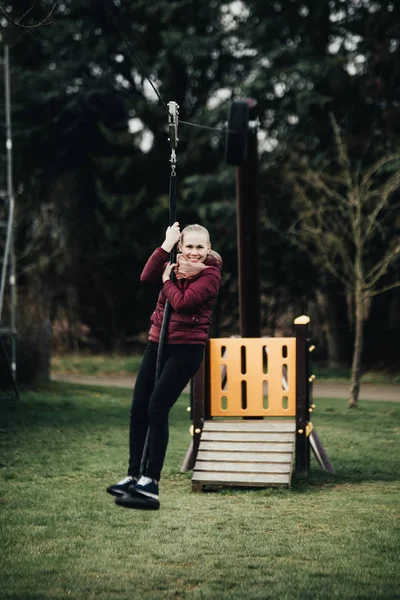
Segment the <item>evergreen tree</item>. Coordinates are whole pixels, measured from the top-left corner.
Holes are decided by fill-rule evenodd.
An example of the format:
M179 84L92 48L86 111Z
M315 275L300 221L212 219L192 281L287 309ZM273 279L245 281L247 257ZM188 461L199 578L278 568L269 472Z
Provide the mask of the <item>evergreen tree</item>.
M239 96L252 96L258 100L261 122L259 192L261 198L263 327L269 335L289 319L283 315L309 310L310 300L315 304L313 319L329 332L330 356L343 356L344 336L336 334L348 328L344 295L326 271L317 271L306 255L292 248L280 235L297 215L290 179L288 155L293 150L309 157L310 166L317 169L333 156L333 140L328 115L332 111L344 135L350 158L358 162L368 143L371 160L396 149L399 142L399 6L391 1L291 0L245 0L241 3L175 1L65 0L55 6L52 0L9 0L0 23L4 40L11 49L15 171L18 211L19 285L45 294L53 317L59 308L71 313L70 322L82 321L108 349L135 340L147 329L148 304L154 293L141 288L137 282L144 261L161 238L166 227L170 168L166 102L174 99L180 106L180 120L222 129L230 100ZM223 164L224 135L181 123L178 150L178 217L183 224L198 220L210 227L215 247L224 257L224 278L220 300L220 324L225 334L234 331L237 307L234 169ZM331 323L329 306L339 314ZM152 90L147 77L154 83L162 99Z
M296 215L295 194L289 183L290 153L294 151L309 158L310 165L317 169L333 158L334 148L329 113L333 113L344 135L350 157L356 163L361 162L368 148L369 160L377 159L398 148L399 100L398 72L400 64L400 47L399 8L395 3L384 0L376 2L307 1L300 3L285 0L269 3L258 0L247 0L246 9L237 19L237 27L248 51L256 54L253 67L243 88L243 93L257 97L262 109L262 118L268 150L261 157L260 188L262 192L262 204L267 210L266 224L270 231L269 243L274 248L273 259L282 254L287 255L286 274L295 274L314 300L316 317L318 305L323 308L331 361L336 362L341 355L346 360L350 352L342 350L348 339L346 331L351 325L346 317L346 298L343 288L329 276L328 272L316 270L305 257L299 256L287 249L287 241L282 234ZM273 262L268 269L268 279L273 280ZM292 292L296 289L289 275L288 284Z

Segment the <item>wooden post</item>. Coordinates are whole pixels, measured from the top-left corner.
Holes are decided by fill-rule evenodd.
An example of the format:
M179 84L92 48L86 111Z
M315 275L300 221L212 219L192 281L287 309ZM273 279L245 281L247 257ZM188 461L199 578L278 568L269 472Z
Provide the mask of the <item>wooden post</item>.
M296 443L295 472L301 476L308 477L310 466L310 446L307 434L307 426L309 419L309 393L308 344L308 324L310 320L308 316L303 315L295 319L296 343Z
M209 343L207 343L205 349L204 358L195 376L192 381L192 396L191 400L192 424L192 433L193 437L190 461L188 461L187 469L193 469L195 465L199 448L201 433L203 429L204 421L210 414L210 403L209 399L210 395L209 386L210 388L209 377ZM203 484L192 483L192 492L203 492Z
M237 167L237 229L238 263L239 275L238 279L239 293L240 337L261 337L261 314L259 258L259 224L260 216L259 203L256 186L257 182L258 162L257 128L249 128L247 135L247 156L241 165ZM256 118L257 102L252 99L244 99L249 105L250 120Z
M201 433L203 428L204 419L209 418L209 414L210 410L209 405L209 346L207 342L205 349L204 358L192 382L192 406L193 444L193 448L192 463L195 463L198 451Z
M203 362L204 366L204 393L203 391L204 420L208 420L212 419L211 412L211 400L210 377L210 342L207 342L204 353L204 358Z
M204 359L193 380L193 392L192 415L192 423L193 429L192 433L193 437L193 455L192 462L195 463L197 455L201 432L204 420L204 378L205 370Z

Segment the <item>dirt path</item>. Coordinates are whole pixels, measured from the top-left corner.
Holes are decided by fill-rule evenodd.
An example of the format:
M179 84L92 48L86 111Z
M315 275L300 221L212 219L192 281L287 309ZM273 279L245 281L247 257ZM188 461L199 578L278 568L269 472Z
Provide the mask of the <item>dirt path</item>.
M74 383L82 385L102 385L111 387L132 388L135 380L134 376L130 377L124 376L110 376L106 377L102 376L62 376L52 377L52 380L69 383ZM360 394L360 400L370 400L400 402L400 385L384 385L362 384ZM348 398L349 384L341 384L319 383L315 382L313 392L314 398Z
M361 384L360 393L360 400L374 400L400 402L400 385L385 385ZM349 392L349 384L344 384L314 383L314 388L313 393L314 397L327 398L348 398Z

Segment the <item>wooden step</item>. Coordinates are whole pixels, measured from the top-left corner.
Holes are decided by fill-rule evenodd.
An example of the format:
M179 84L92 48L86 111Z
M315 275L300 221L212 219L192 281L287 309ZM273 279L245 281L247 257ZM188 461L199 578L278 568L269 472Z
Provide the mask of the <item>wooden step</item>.
M292 441L283 443L277 442L256 442L251 440L242 442L213 441L204 441L203 439L202 449L206 450L225 451L246 451L288 453L286 452L292 453Z
M238 451L234 449L233 451L226 451L222 450L212 451L202 448L201 460L205 461L218 459L219 461L253 463L261 462L261 463L265 462L266 456L265 451ZM270 463L290 463L292 459L292 455L290 451L286 452L268 452L268 459Z
M245 462L241 461L240 464L237 462L220 461L199 459L196 463L196 471L203 471L236 472L240 471L250 473L289 473L291 468L291 463L272 463L268 462L258 463Z
M245 486L249 487L290 486L295 442L295 419L290 419L280 420L236 420L232 421L224 420L216 420L206 421L201 435L198 454L192 477L193 489L207 485Z
M199 472L192 480L192 484L213 485L222 486L259 487L274 487L278 486L283 487L290 487L290 479L287 474L264 474L244 473L206 472Z
M236 442L247 441L255 443L256 442L291 442L293 438L293 433L287 433L271 432L267 431L263 432L255 431L246 431L242 432L238 430L234 432L228 431L203 431L202 436L203 441L229 441Z
M296 424L294 419L281 419L279 420L213 420L205 421L203 431L211 432L214 431L237 431L244 432L248 431L257 432L271 432L283 433L287 432L292 433L295 431Z

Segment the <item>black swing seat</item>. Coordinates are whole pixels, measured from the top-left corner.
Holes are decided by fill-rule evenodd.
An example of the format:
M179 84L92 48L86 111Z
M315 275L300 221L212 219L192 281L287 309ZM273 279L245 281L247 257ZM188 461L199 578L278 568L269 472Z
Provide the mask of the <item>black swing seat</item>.
M115 501L116 505L126 508L144 510L157 510L160 508L160 504L159 500L140 495L126 494L122 496L116 497Z

